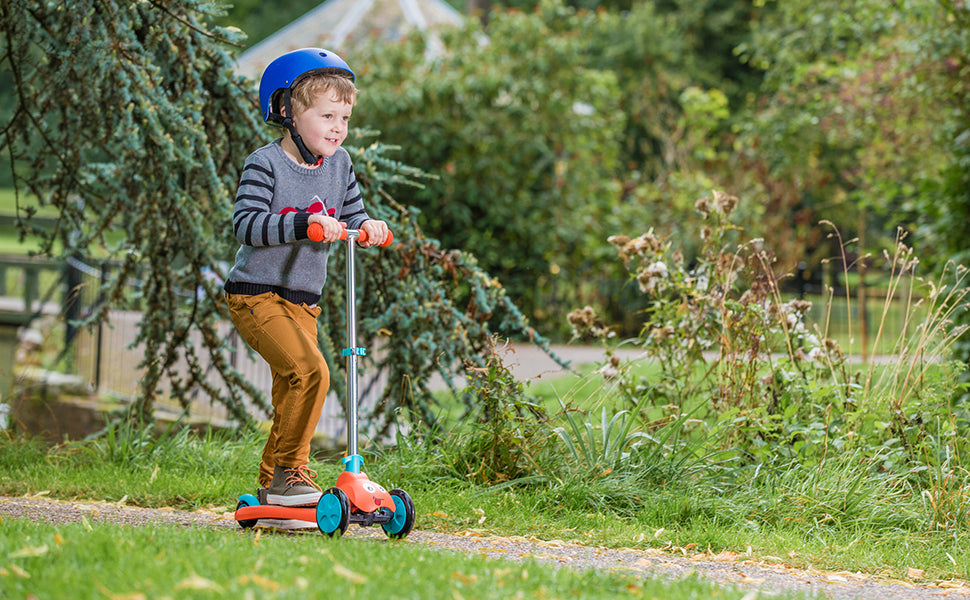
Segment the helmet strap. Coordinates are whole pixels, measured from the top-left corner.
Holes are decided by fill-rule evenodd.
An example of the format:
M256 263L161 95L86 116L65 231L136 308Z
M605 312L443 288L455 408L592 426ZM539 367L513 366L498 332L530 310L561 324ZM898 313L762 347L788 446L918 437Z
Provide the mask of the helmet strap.
M292 117L292 110L290 96L290 88L286 87L283 93L283 102L285 113L280 124L288 130L295 145L300 153L302 159L306 164L318 166L322 163L324 157L314 155L306 146L301 137L297 132Z

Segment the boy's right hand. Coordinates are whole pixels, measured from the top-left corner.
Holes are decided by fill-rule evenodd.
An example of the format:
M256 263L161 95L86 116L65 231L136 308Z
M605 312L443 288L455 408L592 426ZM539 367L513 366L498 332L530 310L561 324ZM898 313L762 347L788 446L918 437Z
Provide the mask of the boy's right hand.
M325 215L316 213L309 216L308 224L317 223L322 227L324 235L321 241L328 242L333 242L339 240L344 228L337 220L332 217Z

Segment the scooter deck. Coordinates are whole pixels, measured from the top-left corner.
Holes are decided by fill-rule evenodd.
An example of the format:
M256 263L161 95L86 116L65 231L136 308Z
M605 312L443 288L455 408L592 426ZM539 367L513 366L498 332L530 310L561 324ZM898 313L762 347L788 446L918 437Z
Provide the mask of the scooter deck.
M235 512L235 519L238 521L243 521L265 519L292 519L312 522L316 522L317 518L317 511L315 506L291 507L272 505L259 505L257 506L251 506L239 507Z

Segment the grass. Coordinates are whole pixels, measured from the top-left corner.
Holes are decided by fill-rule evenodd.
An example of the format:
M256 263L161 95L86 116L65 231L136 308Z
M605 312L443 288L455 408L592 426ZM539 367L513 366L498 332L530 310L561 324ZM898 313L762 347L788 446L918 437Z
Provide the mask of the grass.
M506 562L469 554L438 552L417 545L357 539L332 540L320 535L256 535L250 530L189 529L167 526L132 528L87 522L53 525L8 518L0 522L0 597L143 598L257 597L268 593L280 598L313 596L312 590L326 590L327 597L456 598L623 598L740 598L743 593L693 578L675 581L640 580L621 574L553 569L532 561ZM0 494L17 495L44 492L54 498L120 500L137 505L232 510L237 494L250 489L259 443L255 438L198 438L181 432L157 442L130 430L109 440L64 445L49 449L37 443L5 436L0 444ZM530 533L561 540L564 530L594 543L605 535L621 540L624 521L566 511L537 512L529 507L535 498L509 490L499 492L459 485L424 485L414 488L419 528L452 531L464 530L472 519L479 529L505 535ZM401 477L393 485L409 483L402 472L393 473L393 461L374 464L376 474ZM320 475L325 481L336 476L336 465L328 465ZM586 537L587 529L600 527L602 532ZM479 523L482 514L492 516L490 524Z
M0 576L6 597L68 597L80 600L90 598L183 598L258 597L269 594L274 598L337 597L345 598L372 597L429 599L442 598L581 598L740 598L740 593L694 579L666 584L656 580L639 581L631 577L550 568L532 561L508 563L471 555L436 551L412 545L365 541L331 540L322 536L256 536L246 533L180 529L173 527L133 528L85 523L55 527L24 521L11 521L0 528Z
M414 499L417 509L416 529L455 533L472 531L504 536L519 535L598 546L660 549L680 555L729 551L756 561L783 562L792 566L851 571L904 578L910 568L923 569L926 579L970 578L970 545L964 529L935 529L928 527L919 495L892 479L854 475L851 456L815 470L790 464L769 470L719 470L697 460L693 476L685 467L665 483L636 482L606 475L557 484L479 485L444 475L433 452L418 446L368 456L366 471L387 487L404 487ZM93 499L142 506L231 511L239 494L252 491L261 440L254 437L199 437L183 432L155 441L138 433L120 431L113 437L51 448L7 435L0 440L0 495L42 494L59 499ZM252 537L231 536L213 546L213 532L184 531L165 534L173 542L153 542L153 556L202 542L234 557L251 554ZM25 547L59 547L48 542L55 533L66 539L71 528L31 525L43 543L28 543L5 522L0 534L0 562ZM231 573L216 583L226 590L236 585L246 571L224 566L201 569L196 573ZM319 462L320 481L333 481L340 472L338 460ZM102 534L120 543L133 535L98 525ZM97 554L105 542L93 540L81 553ZM101 581L106 588L118 593L138 591ZM413 549L402 550L401 561L414 562ZM158 585L173 586L188 576L184 574ZM340 564L359 564L340 555ZM84 547L84 536L71 539ZM30 573L30 564L15 563Z

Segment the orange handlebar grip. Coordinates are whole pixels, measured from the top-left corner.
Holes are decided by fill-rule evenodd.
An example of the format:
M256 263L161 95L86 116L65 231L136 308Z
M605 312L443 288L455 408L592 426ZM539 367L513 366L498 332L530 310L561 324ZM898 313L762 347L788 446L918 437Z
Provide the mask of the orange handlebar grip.
M309 224L307 231L308 238L312 241L317 242L321 242L324 238L324 230L322 226L318 223L314 222Z
M307 235L310 240L316 242L321 242L324 238L324 231L322 226L318 223L314 222L309 224L307 231ZM380 246L385 247L390 245L393 240L393 233L389 231L386 239ZM364 242L367 240L367 233L362 229L358 231L358 242ZM345 240L347 237L347 232L346 228L341 232L340 240Z

